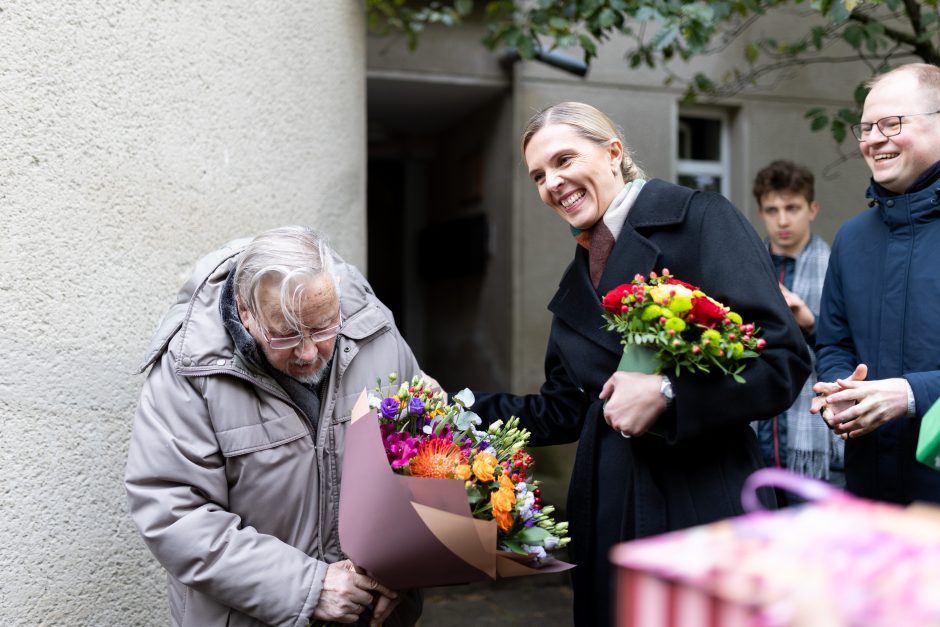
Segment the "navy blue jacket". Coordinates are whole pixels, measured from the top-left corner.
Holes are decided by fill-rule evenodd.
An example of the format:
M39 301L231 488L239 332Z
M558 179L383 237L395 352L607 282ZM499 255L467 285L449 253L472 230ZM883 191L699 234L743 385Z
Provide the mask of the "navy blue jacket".
M817 327L817 371L820 382L848 377L859 362L868 365L868 380L905 377L913 390L917 416L892 420L866 436L846 441L845 461L847 489L860 496L900 503L922 500L940 502L940 474L916 461L915 454L921 419L940 394L940 218L940 181L921 191L897 196L882 195L874 184L867 191L873 207L845 223L839 231L832 248Z
M740 492L746 477L763 464L750 420L771 417L789 408L812 368L805 341L782 296L765 247L746 219L722 195L697 192L656 179L645 184L631 209L595 291L589 276L587 253L580 245L549 306L554 316L545 359L545 381L538 395L477 394L474 410L487 420L520 415L523 427L531 430L533 446L578 441L566 512L571 530L570 556L578 566L573 572L575 621L579 627L612 625L611 571L607 552L617 542L702 524L741 513ZM617 334L604 330L600 295L643 274L666 267L679 279L690 282L759 326L768 348L741 373L747 383L741 384L718 373L670 375L677 398L656 424L668 437L647 436L624 439L604 422L599 392L617 367L622 350Z

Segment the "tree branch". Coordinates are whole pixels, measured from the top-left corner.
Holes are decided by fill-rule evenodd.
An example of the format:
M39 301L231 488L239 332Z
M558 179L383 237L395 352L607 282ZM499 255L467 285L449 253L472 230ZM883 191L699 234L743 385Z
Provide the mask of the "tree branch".
M914 0L904 0L906 12L915 34L908 33L884 25L883 21L877 20L864 11L855 8L850 14L848 19L867 25L873 22L880 22L884 29L885 36L898 43L909 46L914 50L915 54L928 63L940 66L940 52L926 39L921 40L919 36L925 33L922 22L919 4Z

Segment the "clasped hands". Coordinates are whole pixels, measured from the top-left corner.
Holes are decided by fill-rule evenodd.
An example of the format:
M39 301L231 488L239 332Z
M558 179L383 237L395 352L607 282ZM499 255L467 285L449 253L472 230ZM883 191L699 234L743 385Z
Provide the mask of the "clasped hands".
M605 383L598 398L606 401L603 411L605 421L615 430L625 437L642 436L656 421L666 408L666 401L660 391L663 376L630 372L623 372L617 371Z
M331 622L352 623L358 620L361 613L374 603L374 607L369 627L378 627L391 613L399 602L398 594L384 586L358 568L349 560L329 564L318 604L313 614L314 619Z
M820 414L830 428L843 439L860 437L869 433L889 421L907 414L909 385L905 379L899 378L865 381L869 368L864 364L859 364L851 375L846 379L838 379L834 382L817 382L812 389L817 395L814 399L810 411L814 414Z

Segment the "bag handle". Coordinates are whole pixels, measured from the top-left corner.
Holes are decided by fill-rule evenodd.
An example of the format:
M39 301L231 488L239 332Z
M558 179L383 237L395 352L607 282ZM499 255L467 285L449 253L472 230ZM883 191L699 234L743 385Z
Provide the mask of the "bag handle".
M787 470L776 468L764 468L753 473L746 480L742 489L741 499L743 508L747 513L765 509L758 496L757 491L762 487L779 488L795 494L808 501L818 501L827 499L841 493L842 491L825 482L800 476Z

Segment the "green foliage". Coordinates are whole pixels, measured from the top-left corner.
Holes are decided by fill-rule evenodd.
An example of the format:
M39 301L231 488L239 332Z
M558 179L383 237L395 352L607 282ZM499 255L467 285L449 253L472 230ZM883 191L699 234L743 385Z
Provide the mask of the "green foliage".
M703 97L722 98L758 84L766 76L784 68L861 61L875 74L913 58L940 65L940 21L935 0L719 0L366 0L369 27L375 32L403 31L413 49L420 31L431 22L454 26L477 10L488 25L484 43L491 48L509 47L528 60L545 49L580 49L587 63L597 56L599 45L615 35L632 43L625 56L630 67L666 68L668 83L684 82L687 102ZM719 78L698 74L682 78L672 64L727 50L737 38L743 38L741 65ZM761 29L753 27L756 21L771 13L783 16L798 16L806 25L802 33L789 41L760 35ZM846 130L860 111L841 111L806 113L813 131L827 129L839 143L847 137ZM864 87L859 85L854 94L859 109L864 97Z
M419 33L429 24L440 24L451 27L459 24L474 10L474 0L452 0L448 2L431 1L423 2L410 2L406 0L366 0L367 23L370 31L381 35L396 31L403 32L406 36L409 49L414 50L417 46Z

